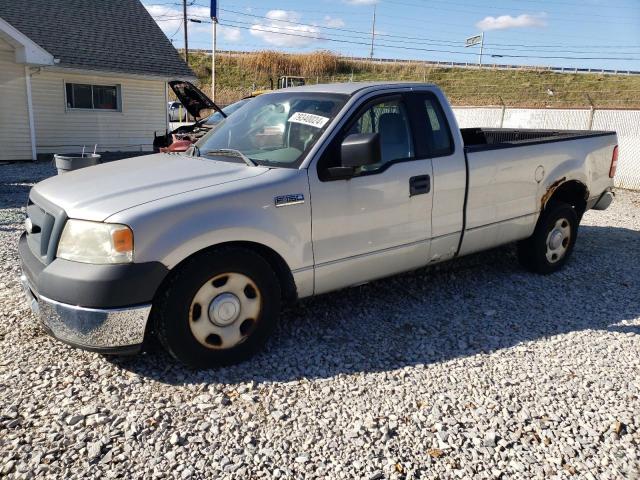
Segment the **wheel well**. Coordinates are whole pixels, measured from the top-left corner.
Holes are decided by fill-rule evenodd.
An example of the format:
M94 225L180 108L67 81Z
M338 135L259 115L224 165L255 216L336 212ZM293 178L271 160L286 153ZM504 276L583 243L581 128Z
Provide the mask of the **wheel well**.
M297 299L297 290L293 276L289 267L285 260L275 251L269 247L258 243L247 241L237 241L233 242L227 242L214 245L194 253L180 262L173 270L188 259L205 251L216 249L222 247L238 247L247 249L253 251L265 259L271 266L280 282L283 300L287 303L294 303Z
M543 198L543 207L545 208L552 203L561 202L566 203L574 207L580 219L585 212L588 195L588 189L583 183L576 180L570 180L563 183L554 184L547 190L547 194Z

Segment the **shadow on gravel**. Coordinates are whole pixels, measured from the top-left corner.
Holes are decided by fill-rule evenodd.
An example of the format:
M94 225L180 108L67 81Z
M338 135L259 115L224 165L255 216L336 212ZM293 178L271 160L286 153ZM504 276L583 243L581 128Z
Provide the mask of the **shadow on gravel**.
M241 365L195 372L178 364L162 352L154 351L137 357L113 359L116 364L135 373L169 384L262 381L287 381L305 378L326 378L338 375L388 371L504 349L529 341L574 331L599 330L640 334L640 325L614 325L640 316L640 273L638 263L640 248L640 232L612 227L582 226L574 255L564 270L549 276L539 276L523 271L518 265L512 245L437 266L305 300L283 313L281 324L264 351Z
M29 192L33 184L51 176L56 174L56 171L51 164L51 162L38 162L25 161L21 162L14 162L0 165L0 209L15 208L26 207Z
M30 189L31 189L31 185L12 184L0 183L0 204L2 209L26 207Z

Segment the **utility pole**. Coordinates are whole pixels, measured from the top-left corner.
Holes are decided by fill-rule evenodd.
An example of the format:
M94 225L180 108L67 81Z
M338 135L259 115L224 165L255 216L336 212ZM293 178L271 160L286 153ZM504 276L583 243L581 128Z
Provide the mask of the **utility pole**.
M482 60L484 41L484 32L482 32L481 35L480 49L479 58L479 65L481 68L482 64Z
M218 9L217 0L211 0L211 5L210 14L212 25L212 52L211 75L211 98L215 103L216 93L216 82L215 75L216 63L217 33L218 13Z
M374 48L375 32L376 12L376 4L374 4L373 17L372 25L371 38L371 45L370 58L373 59L374 53Z
M189 61L188 44L188 30L187 23L188 25L187 12L187 0L183 0L183 19L184 39L185 57L185 61L188 65Z
M212 100L215 102L216 85L215 80L215 73L216 51L216 41L217 37L216 32L217 22L217 18L213 16L212 21L212 67L211 88Z

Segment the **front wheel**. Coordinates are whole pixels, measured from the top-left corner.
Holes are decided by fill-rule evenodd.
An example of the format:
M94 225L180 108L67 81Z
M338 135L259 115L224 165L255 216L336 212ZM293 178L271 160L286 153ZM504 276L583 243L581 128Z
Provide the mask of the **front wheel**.
M190 366L203 367L235 363L246 359L258 350L275 327L279 315L281 293L278 279L267 261L251 250L234 247L208 251L197 255L178 268L154 304L153 313L158 339L165 349L176 359Z
M525 268L533 272L543 274L550 274L562 268L570 257L574 247L578 231L578 217L576 211L571 205L564 203L556 203L543 211L532 236L518 243L517 248L519 261Z

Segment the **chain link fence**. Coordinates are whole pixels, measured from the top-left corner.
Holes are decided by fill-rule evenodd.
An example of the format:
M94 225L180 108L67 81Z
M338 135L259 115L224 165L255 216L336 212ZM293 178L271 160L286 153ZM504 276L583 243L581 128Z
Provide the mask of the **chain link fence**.
M616 176L614 180L616 187L629 189L640 190L640 110L582 109L532 109L497 107L453 107L460 128L474 127L553 129L590 130L612 130L617 132L619 148L619 158Z

